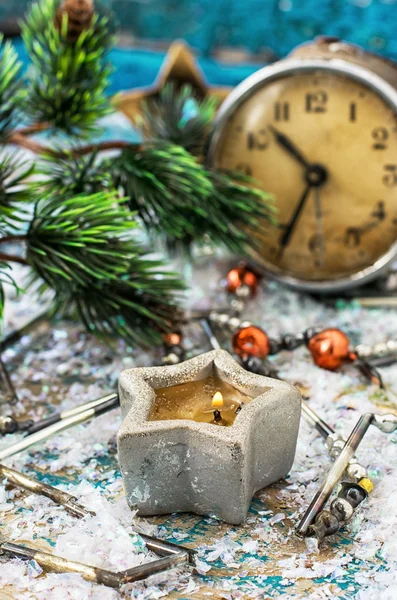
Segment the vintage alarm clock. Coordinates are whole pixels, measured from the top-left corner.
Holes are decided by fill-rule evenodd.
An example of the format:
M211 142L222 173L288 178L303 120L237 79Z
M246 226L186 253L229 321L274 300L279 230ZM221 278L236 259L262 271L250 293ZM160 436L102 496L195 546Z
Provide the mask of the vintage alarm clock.
M237 86L220 108L208 147L208 164L225 170L239 170L255 178L261 187L274 195L279 223L277 227L264 229L259 239L260 251L255 254L255 259L267 272L296 288L318 293L339 291L370 281L386 270L397 256L397 64L336 39L321 38L312 43L299 47L286 59L258 71Z

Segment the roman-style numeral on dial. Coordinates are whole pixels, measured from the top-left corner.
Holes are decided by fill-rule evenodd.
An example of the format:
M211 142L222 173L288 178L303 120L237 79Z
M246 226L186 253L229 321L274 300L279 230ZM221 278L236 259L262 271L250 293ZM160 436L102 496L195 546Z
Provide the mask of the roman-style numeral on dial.
M289 103L287 102L277 102L274 106L274 119L277 121L289 121L290 111Z
M349 108L349 119L351 122L355 122L357 118L357 106L355 102L351 102Z

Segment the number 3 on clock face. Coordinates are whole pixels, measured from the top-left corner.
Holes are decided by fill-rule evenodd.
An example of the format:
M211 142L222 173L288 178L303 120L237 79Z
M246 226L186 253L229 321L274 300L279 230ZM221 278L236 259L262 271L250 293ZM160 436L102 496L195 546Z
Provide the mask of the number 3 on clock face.
M217 168L242 171L256 179L258 185L275 197L279 223L277 227L265 227L259 237L261 251L255 254L256 260L269 272L291 284L304 289L323 291L335 290L369 279L397 253L397 92L379 77L359 66L319 59L310 61L290 61L262 69L237 87L221 108L209 146L209 162Z

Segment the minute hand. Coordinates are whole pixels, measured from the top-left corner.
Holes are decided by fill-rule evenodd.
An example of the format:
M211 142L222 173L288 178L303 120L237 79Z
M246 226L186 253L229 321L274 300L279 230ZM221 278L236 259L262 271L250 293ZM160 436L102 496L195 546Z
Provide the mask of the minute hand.
M290 221L282 235L280 241L280 249L281 253L288 244L290 240L292 234L294 230L299 217L305 205L307 199L312 188L312 187L309 183L301 197L293 215Z
M289 154L296 158L298 162L307 168L311 166L304 156L294 143L293 143L291 139L271 125L268 125L268 127L273 133L278 144L279 144L285 148Z

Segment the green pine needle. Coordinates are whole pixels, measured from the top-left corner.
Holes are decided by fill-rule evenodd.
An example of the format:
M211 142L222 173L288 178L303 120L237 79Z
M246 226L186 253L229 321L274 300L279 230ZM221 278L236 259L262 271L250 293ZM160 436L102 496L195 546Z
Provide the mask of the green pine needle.
M4 311L5 294L4 293L3 283L1 281L0 284L0 332L3 319ZM0 264L0 271L2 267Z
M0 33L0 143L6 143L9 132L14 128L19 112L21 103L24 97L25 93L22 88L22 84L19 76L21 69L21 64L18 60L16 52L9 41L3 43L3 35Z
M3 286L4 284L13 286L17 293L21 291L10 272L12 270L10 265L3 261L0 261L0 284L2 289L1 294L2 301L1 305L4 306L4 297ZM3 313L0 313L0 319Z
M171 238L181 239L188 235L200 234L194 228L194 224L189 221L191 211L200 212L203 199L209 196L212 192L212 186L203 169L189 153L179 146L163 143L154 145L150 144L146 145L139 151L132 149L125 149L118 158L109 162L108 167L112 172L116 189L122 189L125 196L129 198L129 207L138 213L151 235L164 235Z
M134 239L136 223L129 211L120 206L120 201L114 194L101 192L90 196L84 195L66 199L61 204L58 197L45 199L36 206L35 216L28 233L27 259L35 275L34 280L40 279L44 282L41 291L48 287L54 289L57 307L76 311L89 330L99 336L107 339L114 335L119 335L135 344L148 346L160 340L161 331L167 330L177 313L174 293L184 288L183 284L174 274L165 272L161 262L147 259Z
M28 217L28 215L23 204L31 200L31 194L25 180L34 172L34 164L26 162L20 159L18 153L8 154L4 151L0 155L0 230L1 234L8 233L20 228L21 223L25 223Z
M75 284L82 285L89 285L93 279L115 280L123 276L128 268L129 262L136 254L136 249L130 233L137 226L131 215L120 207L114 194L99 193L91 196L78 196L60 201L58 197L53 196L38 203L35 216L28 231L28 261L48 284L54 287L63 283L67 286Z
M69 134L88 135L98 131L97 121L111 110L105 94L111 68L106 56L113 42L113 37L110 33L109 19L105 16L94 15L91 23L80 35L74 44L67 39L67 16L65 15L59 32L55 21L57 6L57 0L41 0L32 5L22 28L22 35L33 66L28 74L30 91L26 107L29 116L35 121L50 123L53 127Z
M216 103L214 99L208 98L201 100L195 98L192 86L184 85L179 88L170 82L161 92L159 96L146 102L143 108L142 123L145 134L152 139L158 139L182 146L191 153L201 157L215 113Z
M149 234L163 239L170 250L182 247L188 251L193 241L200 242L206 237L236 253L246 255L254 244L253 235L261 233L267 224L274 222L273 210L271 197L253 186L253 181L236 174L232 176L225 173L210 172L197 162L193 156L178 146L163 143L159 146L151 144L137 152L131 149L124 150L119 157L108 164L108 169L112 171L115 187L122 190L129 199L130 208L138 213L147 228Z
M172 326L180 320L181 312L175 301L175 292L184 289L183 285L176 275L163 270L163 264L161 270L156 270L154 261L148 261L144 267L144 258L141 257L132 263L129 270L125 274L125 279L119 279L113 282L105 281L99 281L88 288L84 287L68 291L57 297L57 305L58 311L67 306L74 306L79 316L89 331L105 340L109 340L113 337L117 336L137 346L144 347L152 347L161 344L161 333L171 330Z
M21 291L11 274L8 272L11 271L11 266L4 261L0 261L0 332L3 319L4 311L5 298L4 285L10 285L15 288L16 292L18 293Z
M249 253L251 249L256 249L258 237L262 237L270 227L277 224L276 213L273 197L257 187L255 180L237 173L230 173L215 171L209 171L208 175L214 189L213 195L208 205L208 218L215 227L208 233L215 244L223 245L231 251L240 255ZM205 227L204 221L201 227Z
M70 152L69 154L59 157L49 156L45 158L38 170L39 174L44 175L44 180L38 181L38 189L47 196L57 195L63 198L76 196L81 194L90 195L110 188L112 184L110 173L105 169L104 164L98 161L98 157L96 151L87 156L79 157Z

